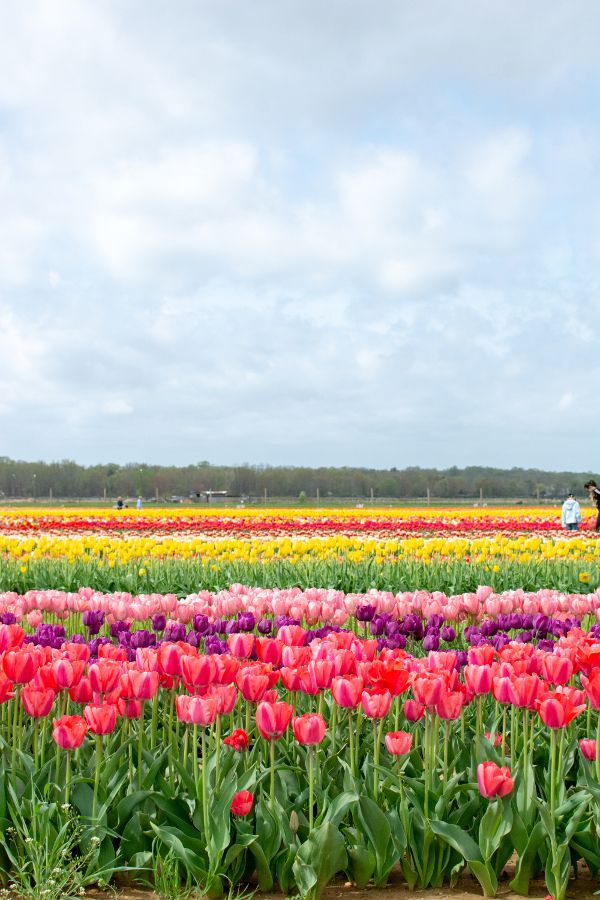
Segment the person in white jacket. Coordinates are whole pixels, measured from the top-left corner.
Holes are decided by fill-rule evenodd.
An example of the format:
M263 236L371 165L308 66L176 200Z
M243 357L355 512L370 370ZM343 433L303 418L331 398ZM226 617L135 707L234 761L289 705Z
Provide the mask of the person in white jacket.
M562 506L562 526L570 531L578 530L581 519L581 511L580 506L574 494L575 493L569 493Z

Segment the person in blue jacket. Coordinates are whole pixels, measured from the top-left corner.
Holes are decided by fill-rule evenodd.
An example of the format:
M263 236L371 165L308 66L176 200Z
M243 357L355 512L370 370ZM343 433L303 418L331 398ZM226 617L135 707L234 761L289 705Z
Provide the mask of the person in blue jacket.
M573 492L568 494L568 495L562 506L562 526L570 531L578 530L581 519L581 511L580 506Z

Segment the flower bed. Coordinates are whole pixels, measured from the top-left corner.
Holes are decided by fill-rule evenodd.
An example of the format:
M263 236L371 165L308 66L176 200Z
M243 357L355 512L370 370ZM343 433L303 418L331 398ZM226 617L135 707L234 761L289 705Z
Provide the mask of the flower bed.
M325 591L258 591L238 586L216 595L135 597L102 595L86 589L70 595L50 591L0 597L0 719L3 765L0 777L0 865L11 878L29 836L22 823L32 817L52 834L69 836L74 857L84 860L88 879L108 878L122 865L139 872L168 857L180 878L215 894L253 876L264 891L278 883L282 890L313 897L339 872L359 886L385 884L392 869L399 866L407 885L423 887L452 883L467 866L490 896L508 859L517 854L511 888L525 894L531 877L543 870L552 897L564 898L573 863L583 859L594 876L600 868L597 828L600 812L600 639L595 621L599 594L565 596L555 592L494 594L488 587L460 599L427 593L346 595ZM428 652L426 638L433 636L449 649Z

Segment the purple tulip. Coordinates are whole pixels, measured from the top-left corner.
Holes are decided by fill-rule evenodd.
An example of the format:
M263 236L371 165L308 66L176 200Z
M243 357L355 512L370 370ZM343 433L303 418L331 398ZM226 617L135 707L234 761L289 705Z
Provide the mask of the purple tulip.
M157 614L151 617L151 624L154 631L158 632L162 632L166 629L167 619L164 614Z

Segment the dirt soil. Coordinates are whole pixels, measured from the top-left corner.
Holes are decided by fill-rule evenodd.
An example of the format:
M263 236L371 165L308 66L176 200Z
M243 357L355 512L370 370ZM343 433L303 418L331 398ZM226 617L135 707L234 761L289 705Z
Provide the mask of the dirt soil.
M477 900L483 897L479 883L467 873L459 881L455 888L446 887L439 889L418 890L410 891L401 878L392 876L386 888L369 887L363 890L356 889L351 883L336 880L326 888L322 896L323 900L418 900ZM118 900L156 900L157 896L152 890L124 887L114 892L91 891L88 895L92 900L111 900L113 896ZM567 895L568 900L591 900L600 889L600 883L593 880L586 871L578 878L571 881ZM500 882L497 896L503 900L522 900L522 896L511 892L507 880ZM530 898L545 898L548 893L544 880L531 881ZM267 893L256 892L252 896L252 900L283 900L283 894L274 891Z

